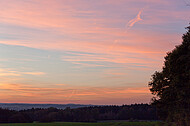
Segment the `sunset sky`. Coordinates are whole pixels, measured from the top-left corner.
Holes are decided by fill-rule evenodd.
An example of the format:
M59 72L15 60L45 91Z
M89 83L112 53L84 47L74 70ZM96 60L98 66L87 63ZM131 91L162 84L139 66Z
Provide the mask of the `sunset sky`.
M190 0L0 0L0 103L52 103L65 104L69 103L84 104L116 104L149 103L152 96L149 91L148 84L150 78L154 71L162 69L164 58L167 52L172 50L175 46L181 43L181 37L190 21L190 5Z

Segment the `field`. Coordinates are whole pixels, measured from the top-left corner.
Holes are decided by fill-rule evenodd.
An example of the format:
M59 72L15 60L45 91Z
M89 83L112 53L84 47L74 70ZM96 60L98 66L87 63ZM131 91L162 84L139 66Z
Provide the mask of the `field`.
M67 122L57 122L55 123L21 123L5 124L0 124L0 126L159 126L159 122L111 122L95 123L83 123Z

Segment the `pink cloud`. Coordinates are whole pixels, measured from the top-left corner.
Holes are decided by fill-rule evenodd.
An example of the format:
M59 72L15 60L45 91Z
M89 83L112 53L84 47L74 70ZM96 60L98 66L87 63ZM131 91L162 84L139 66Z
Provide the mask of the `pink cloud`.
M80 52L82 53L69 56L62 56L60 60L69 62L79 68L88 67L120 67L123 69L138 70L143 71L161 68L163 62L163 58L167 51L171 50L177 44L181 42L181 34L172 32L171 33L159 31L159 25L166 26L177 19L178 22L185 21L189 22L188 11L182 10L177 10L175 2L172 3L164 0L159 0L155 1L151 0L106 0L99 3L91 3L88 1L58 0L34 0L30 2L19 0L20 1L9 0L4 1L0 1L0 24L9 26L0 31L1 34L13 35L18 37L18 40L10 39L0 40L0 43L11 45L16 45L34 48L67 52ZM112 103L114 101L120 103L124 100L128 100L132 98L137 99L139 98L147 102L149 97L148 89L143 87L139 88L119 87L104 87L100 88L90 87L68 87L68 85L57 84L52 88L48 88L23 85L12 85L9 83L15 83L22 79L23 75L33 75L40 76L46 74L46 73L39 71L24 71L0 70L0 75L1 83L5 83L0 87L4 91L0 94L1 98L0 100L6 102L14 101L21 102L54 102L61 103L65 102L86 103L94 103L101 104L104 100L108 103ZM141 23L141 27L131 29L126 32L125 26L126 20L130 20L127 26L130 27L141 20L142 9L134 19L128 18L135 15L140 8L147 4L147 8L143 10L143 20ZM125 77L126 73L120 70L105 72L106 77ZM164 6L169 8L166 11L159 8ZM133 66L128 66L125 64L136 64ZM153 30L148 27L156 28ZM148 95L147 99L143 97ZM19 27L14 29L13 26ZM25 28L30 30L22 30ZM136 3L143 3L143 5ZM91 53L89 54L82 54L84 53ZM39 30L41 32L35 32ZM94 99L93 101L90 97Z
M133 27L134 24L142 20L140 16L141 16L142 10L140 10L135 18L129 21L126 26L127 26L127 28Z
M81 104L85 103L90 100L93 99L93 104L99 104L98 101L100 100L114 98L112 99L116 99L119 97L122 99L127 99L139 96L140 98L146 95L150 94L149 89L144 87L135 88L119 87L83 87L85 86L77 87L71 87L69 86L48 88L44 87L35 87L30 85L16 84L5 84L0 83L0 88L2 91L0 94L1 98L0 98L2 102L14 102L16 99L18 103L22 102L30 102L28 103L37 102L43 102L48 103L52 101L55 103L66 103L70 101L72 101L76 103L81 103ZM116 101L115 104L120 104L121 100L120 102ZM147 99L144 101L146 102L149 100ZM129 103L128 103L126 100L126 104L131 104Z
M1 17L0 22L9 23L29 27L49 30L50 29L53 34L68 36L73 36L79 39L77 41L69 40L59 39L55 37L49 39L46 34L43 39L43 35L39 40L25 41L26 40L13 41L1 41L1 43L16 45L20 45L37 48L44 49L53 49L65 51L69 50L76 51L96 52L101 53L105 53L106 46L108 46L108 51L112 50L112 51L121 53L125 52L146 53L159 53L158 48L157 51L152 51L155 49L147 48L146 46L142 46L136 47L137 44L142 43L141 45L146 42L154 42L158 38L166 37L164 34L159 34L163 37L150 36L140 33L137 38L137 33L129 33L133 31L126 32L125 34L125 30L120 28L110 28L105 26L106 22L117 22L117 19L108 21L108 19L91 17L85 18L76 17L81 13L97 14L101 16L101 12L97 10L91 10L87 11L83 10L76 10L81 7L87 7L87 5L79 3L80 2L75 3L64 1L62 1L66 3L62 5L57 1L34 1L34 4L29 4L26 2L20 2L23 4L18 4L3 2L1 6L4 6L0 12ZM133 26L136 22L141 20L140 16L142 12L141 9L135 19L130 21L129 26ZM121 41L126 43L130 46L121 45ZM147 20L143 20L142 23L147 24ZM115 3L122 3L126 1L120 1ZM164 2L165 1L160 1L157 3ZM84 37L86 39L79 40ZM66 11L60 11L63 9ZM151 34L152 30L151 32L146 34ZM176 15L181 15L180 13ZM129 44L134 44L132 46ZM51 9L48 7L51 6ZM9 6L9 10L8 7L5 6ZM154 14L155 16L158 14ZM150 22L154 22L153 20ZM145 2L144 0L141 1Z

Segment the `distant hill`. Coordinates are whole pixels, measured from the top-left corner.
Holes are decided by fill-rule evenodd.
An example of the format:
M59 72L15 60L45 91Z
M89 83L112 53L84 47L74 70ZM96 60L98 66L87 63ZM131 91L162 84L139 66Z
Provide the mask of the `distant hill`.
M73 108L78 108L85 107L94 106L96 105L91 105L75 104L33 104L17 103L0 103L0 108L4 108L5 110L5 108L11 110L17 110L17 111L21 110L25 110L35 108L48 108L53 107L59 109L64 109L68 107Z

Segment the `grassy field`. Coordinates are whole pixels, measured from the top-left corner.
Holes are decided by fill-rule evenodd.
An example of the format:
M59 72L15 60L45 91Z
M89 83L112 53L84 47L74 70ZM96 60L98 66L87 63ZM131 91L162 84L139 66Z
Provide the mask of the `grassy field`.
M55 123L21 123L5 124L0 124L0 126L159 126L159 122L112 122L96 123L79 123L75 122L77 123L73 122L57 122Z

